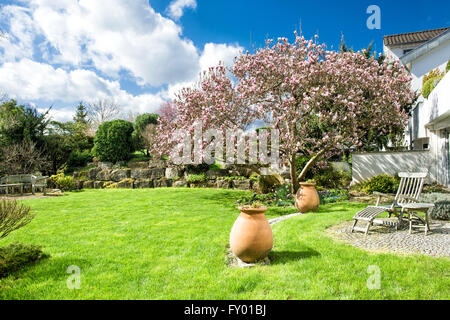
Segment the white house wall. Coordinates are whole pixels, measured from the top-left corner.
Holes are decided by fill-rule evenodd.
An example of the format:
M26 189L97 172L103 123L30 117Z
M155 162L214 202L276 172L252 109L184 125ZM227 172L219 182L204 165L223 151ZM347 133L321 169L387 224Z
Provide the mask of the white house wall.
M436 181L437 175L435 161L430 151L409 151L407 152L383 152L361 153L356 153L352 155L352 184L361 182L369 179L372 177L382 174L394 175L400 172L429 172L429 176L426 182Z
M416 60L412 61L410 70L413 77L412 86L413 90L417 91L422 89L423 76L430 72L432 70L438 68L442 71L445 70L446 65L450 58L450 40L444 44L432 50L425 55Z

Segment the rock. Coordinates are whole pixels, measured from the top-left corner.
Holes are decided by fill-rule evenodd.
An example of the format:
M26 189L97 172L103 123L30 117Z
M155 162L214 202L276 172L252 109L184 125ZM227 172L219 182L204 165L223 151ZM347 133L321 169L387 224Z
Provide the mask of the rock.
M50 190L47 190L47 196L63 196L63 192L59 189L51 189L53 190L48 191Z
M153 160L149 162L148 167L151 168L166 168L167 166L167 161L163 160Z
M165 178L167 179L171 179L175 178L180 177L181 173L181 172L178 168L172 167L170 167L165 169Z
M153 188L153 182L152 180L144 179L146 180L139 179L134 181L134 188L138 189L145 188Z
M77 171L73 172L73 178L78 178L79 176L79 172L75 172Z
M112 170L110 169L106 169L97 173L97 177L96 175L97 180L102 181L107 181L111 180L111 176Z
M150 169L151 175L150 174L151 179L157 179L165 177L165 169L163 168L152 168L154 169Z
M255 184L256 184L255 190L259 193L266 193L273 192L275 188L276 187L285 184L285 182L284 178L280 175L276 173L272 173L266 172L269 174L265 175L261 175L258 180Z
M188 183L185 181L179 180L181 181L175 181L173 184L174 187L188 187Z
M129 169L116 169L118 170L113 170L111 173L111 180L117 182L130 178L131 174L131 170Z
M118 161L117 163L113 165L114 170L115 169L119 169L127 167L127 162L125 161Z
M112 169L113 167L113 163L109 162L98 162L98 168L99 168L103 170L108 169Z
M75 179L74 184L75 189L79 190L83 188L83 183L85 182L80 180L76 180Z
M259 167L255 165L238 165L236 168L236 169L239 174L237 175L242 176L249 177L253 174L259 174Z
M99 171L100 173L101 169L99 168L91 168L90 170L89 168L88 174L88 178L91 180L96 180L96 177Z
M87 171L80 171L78 175L78 178L88 178L89 174L89 172Z
M155 180L153 181L155 188L171 187L172 185L172 180L163 179L161 180Z
M128 167L132 169L146 169L150 166L149 165L148 161L139 161L137 162L130 162L128 163Z
M230 182L226 180L216 180L216 186L217 188L228 189L230 188Z
M196 183L190 182L192 183L189 183L190 188L205 188L207 187L207 183L205 182L194 182Z
M240 176L240 172L239 171L234 169L230 169L229 171L228 169L228 175L231 176Z
M241 190L251 190L252 186L252 181L249 179L241 179L237 180L232 180L233 188Z
M209 188L217 188L216 181L215 179L211 179L206 182L205 183L206 187Z
M206 176L210 179L218 179L216 178L227 176L228 172L228 170L223 169L219 169L217 170L209 170L206 172Z
M152 175L150 169L134 169L132 170L131 171L131 178L136 179L150 179Z
M123 180L118 182L117 184L117 188L127 188L132 189L133 187L133 182L135 182L131 179L125 179Z
M94 187L94 181L84 181L83 184L83 188L86 189L93 189Z
M103 181L95 181L94 184L94 188L97 189L102 189L104 187L104 183L106 182Z

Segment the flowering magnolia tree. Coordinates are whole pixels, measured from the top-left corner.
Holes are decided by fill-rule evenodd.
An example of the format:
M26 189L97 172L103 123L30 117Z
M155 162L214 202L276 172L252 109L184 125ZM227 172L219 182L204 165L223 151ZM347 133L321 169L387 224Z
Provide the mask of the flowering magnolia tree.
M237 86L227 75L227 70L222 64L202 73L200 79L196 85L181 90L172 102L163 104L158 112L160 115L158 128L154 146L156 153L160 155L168 155L172 154L177 145L182 145L183 140L195 137L194 146L200 146L199 150L193 150L194 158L193 163L198 164L202 162L202 149L206 148L212 141L214 145L223 145L223 137L228 132L246 131L252 123L264 115L250 105L249 100L237 90ZM215 129L216 134L209 134L210 138L205 140L199 132L207 133L211 129ZM179 129L183 130L183 135L179 136L175 134ZM224 160L223 155L215 154L217 159ZM190 165L190 160L182 162ZM185 141L188 145L192 143Z
M160 153L167 153L173 144L169 143L169 135L177 128L182 128L194 133L194 123L201 119L203 128L236 129L246 129L256 120L263 120L279 132L279 153L281 158L290 164L292 184L292 192L296 192L307 172L318 159L328 157L338 150L360 145L368 130L376 129L382 136L403 130L408 118L405 106L412 103L415 95L410 89L411 78L404 68L397 63L389 64L366 57L362 52L341 52L327 51L324 45L311 40L296 35L295 43L290 43L283 37L275 44L268 40L267 47L253 54L247 53L238 57L232 70L233 80L228 76L224 67L220 65L203 74L196 87L183 89L172 103L172 119L162 116L160 124L162 129L156 146ZM296 158L298 153L309 156L310 160L297 177Z

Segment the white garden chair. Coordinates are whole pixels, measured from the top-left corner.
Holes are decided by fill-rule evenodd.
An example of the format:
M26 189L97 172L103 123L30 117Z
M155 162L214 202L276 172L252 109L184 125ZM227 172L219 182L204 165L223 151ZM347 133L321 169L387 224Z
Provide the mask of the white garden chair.
M394 226L398 229L403 219L403 210L398 211L401 207L402 204L417 202L423 188L425 178L427 177L428 173L424 172L410 173L403 172L398 174L401 179L396 195L392 204L388 205L381 205L381 197L389 197L389 195L378 192L373 193L379 197L375 206L370 206L356 213L353 219L355 220L352 227L352 232L357 231L364 232L367 237L369 229L372 225L379 225ZM384 212L388 212L390 218L392 214L398 215L398 222L396 223L389 222L381 219L376 219L377 216ZM357 226L357 222L366 222L367 226L361 227Z

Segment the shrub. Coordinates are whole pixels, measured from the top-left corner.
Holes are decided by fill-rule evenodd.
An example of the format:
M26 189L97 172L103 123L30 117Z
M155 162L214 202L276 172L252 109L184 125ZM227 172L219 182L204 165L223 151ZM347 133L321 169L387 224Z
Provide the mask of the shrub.
M49 181L48 183L49 187L53 187L59 189L63 191L69 191L74 189L75 187L74 180L73 176L66 176L62 173L59 174L50 176Z
M17 201L1 200L0 203L0 239L6 237L10 233L28 224L34 217L34 215L30 213L30 208L22 204L17 203Z
M423 86L424 86L426 82L433 78L436 78L443 77L445 73L440 71L439 68L435 68L437 69L432 70L426 75L424 76L423 81Z
M189 183L199 183L207 181L208 179L204 173L200 174L191 174L187 177L186 181Z
M272 207L286 207L294 205L294 198L290 191L290 186L286 184L287 185L279 186L273 193L259 194L256 193L252 195L247 195L242 197L236 201L239 205L243 205L248 204L255 202L259 202L267 206Z
M227 176L225 177L220 177L220 180L224 180L228 182L230 182L234 180L245 180L248 178L244 176Z
M449 72L450 70L450 60L449 60L446 66L446 72Z
M48 254L43 253L40 246L22 244L20 243L12 243L5 247L0 247L0 278L4 277L26 265L48 257Z
M129 155L133 150L132 136L133 126L130 122L122 120L112 120L114 121L104 122L98 129L94 141L93 155L99 158L100 161L107 161L115 163L119 161L124 161L128 159Z
M441 76L437 77L431 78L424 83L422 90L422 95L425 97L423 98L428 98L431 93L440 81L441 80L443 76Z
M390 176L386 174L382 174L380 175L372 177L366 184L365 184L363 189L368 193L378 192L385 193L395 193L397 189L399 184L399 180L397 178Z
M72 172L77 168L83 167L86 166L88 162L92 162L93 158L92 154L88 151L90 150L81 151L75 150L77 151L74 151L70 154L66 164L67 168L66 172Z
M330 166L330 167L319 172L314 175L313 179L316 181L317 185L321 186L325 188L333 189L347 187L350 183L352 179L351 177L351 173L343 171L337 170Z
M190 164L185 166L185 170L189 173L196 174L200 174L209 170L211 166L205 163L202 163L197 165L192 165Z
M419 201L427 203L434 203L435 206L430 215L432 219L450 220L450 198L448 194L440 193L426 193L428 194L423 194L419 197Z

